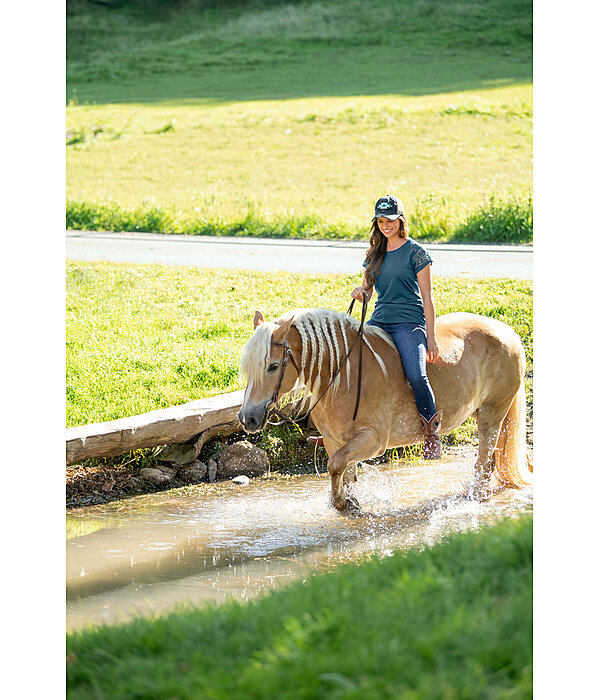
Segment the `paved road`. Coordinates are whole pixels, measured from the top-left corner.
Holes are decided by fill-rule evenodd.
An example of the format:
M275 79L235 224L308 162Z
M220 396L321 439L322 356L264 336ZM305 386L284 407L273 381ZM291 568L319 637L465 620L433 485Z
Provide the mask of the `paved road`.
M161 263L212 268L232 268L257 270L326 273L358 273L361 269L367 242L323 241L301 241L285 239L259 239L132 233L122 233L67 231L66 254L69 259L141 263ZM481 278L488 277L526 279L532 279L533 246L519 246L441 244L425 244L434 259L433 275Z

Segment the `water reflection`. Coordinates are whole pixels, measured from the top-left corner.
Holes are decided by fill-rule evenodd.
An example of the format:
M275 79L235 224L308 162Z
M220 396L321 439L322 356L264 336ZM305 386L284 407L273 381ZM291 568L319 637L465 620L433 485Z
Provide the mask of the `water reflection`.
M470 480L474 454L461 457L446 457L435 463L396 464L384 466L363 466L351 491L363 506L363 518L342 517L330 506L330 479L314 475L274 481L256 480L247 486L216 493L166 497L162 494L79 510L69 518L69 533L83 532L67 540L67 629L72 630L91 623L122 620L134 614L156 613L185 602L221 601L231 597L245 599L318 571L328 570L344 562L353 562L366 555L386 556L398 549L429 544L451 532L475 528L505 515L515 516L532 510L532 491L501 490L487 503L468 502L457 495ZM94 525L77 529L77 522Z

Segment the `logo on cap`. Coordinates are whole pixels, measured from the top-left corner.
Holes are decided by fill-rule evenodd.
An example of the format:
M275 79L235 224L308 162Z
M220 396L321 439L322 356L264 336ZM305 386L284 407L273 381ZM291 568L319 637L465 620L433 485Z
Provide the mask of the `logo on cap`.
M375 218L382 216L383 217L391 219L396 219L403 215L404 211L401 201L397 198L391 195L387 195L378 199L375 208Z

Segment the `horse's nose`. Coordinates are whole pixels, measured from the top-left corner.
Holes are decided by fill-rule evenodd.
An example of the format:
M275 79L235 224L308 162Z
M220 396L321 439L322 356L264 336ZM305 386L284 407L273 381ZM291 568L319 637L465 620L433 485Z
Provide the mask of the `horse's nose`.
M254 432L258 430L259 426L259 420L249 412L244 412L243 407L238 413L238 419L241 424L246 432Z
M247 415L244 424L243 422L244 427L247 432L254 432L258 430L259 424L259 420L253 416Z

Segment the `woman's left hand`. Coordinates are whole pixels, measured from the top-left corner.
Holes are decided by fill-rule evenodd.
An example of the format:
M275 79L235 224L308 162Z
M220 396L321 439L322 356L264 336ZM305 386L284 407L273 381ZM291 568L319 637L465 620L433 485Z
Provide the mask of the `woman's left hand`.
M431 338L427 337L427 361L431 363L435 361L439 354L439 349L437 341L435 336Z

